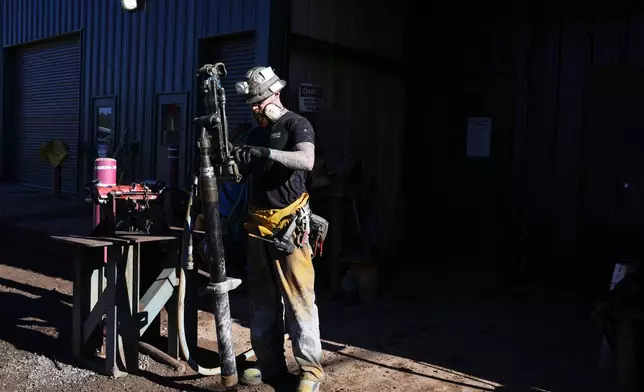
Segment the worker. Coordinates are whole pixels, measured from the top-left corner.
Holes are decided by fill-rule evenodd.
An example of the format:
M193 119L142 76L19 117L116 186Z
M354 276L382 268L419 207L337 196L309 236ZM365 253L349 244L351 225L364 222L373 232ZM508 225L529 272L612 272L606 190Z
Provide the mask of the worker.
M271 67L253 67L246 74L244 80L236 83L236 91L244 97L258 125L250 131L245 144L233 147L233 153L245 177L250 174L249 185L249 219L245 226L249 234L247 245L251 343L257 359L253 367L245 370L240 377L240 382L247 385L260 384L268 378L285 374L287 370L284 352L284 332L288 331L292 344L294 356L300 368L299 392L318 392L324 377L318 312L315 300L313 254L308 238L310 218L309 195L306 186L306 176L313 168L315 160L315 134L311 123L303 116L285 108L280 99L280 92L286 85L286 81L278 77ZM299 224L290 239L296 248L292 253L280 250L271 242L259 240L256 236L268 239L278 236L297 215Z

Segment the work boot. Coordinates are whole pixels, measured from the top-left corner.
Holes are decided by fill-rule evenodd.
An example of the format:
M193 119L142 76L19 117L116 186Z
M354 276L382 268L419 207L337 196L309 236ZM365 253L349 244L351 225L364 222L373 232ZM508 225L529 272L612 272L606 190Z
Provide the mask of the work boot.
M273 377L279 376L287 373L287 368L285 364L282 366L272 367L268 367L254 366L244 370L240 378L240 382L245 385L252 386L261 384L264 380L269 379Z
M301 379L297 389L297 392L319 392L320 388L320 382L306 379Z

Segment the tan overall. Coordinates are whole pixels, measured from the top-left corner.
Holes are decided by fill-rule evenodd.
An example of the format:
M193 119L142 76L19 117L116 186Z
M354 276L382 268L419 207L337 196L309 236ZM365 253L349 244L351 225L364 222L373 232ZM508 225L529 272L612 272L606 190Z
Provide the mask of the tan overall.
M250 317L251 343L256 355L259 368L268 368L285 363L284 350L284 333L286 329L292 341L294 356L300 367L302 378L314 381L322 381L324 374L321 363L322 355L319 327L318 310L315 301L314 283L315 276L308 235L304 235L303 248L296 247L292 254L280 253L271 243L248 236L248 288L250 296ZM271 210L251 209L251 219L245 226L249 233L264 237L268 237L289 224L290 218L298 208L307 205L309 195L305 192L297 201L283 209ZM285 319L287 328L283 328Z

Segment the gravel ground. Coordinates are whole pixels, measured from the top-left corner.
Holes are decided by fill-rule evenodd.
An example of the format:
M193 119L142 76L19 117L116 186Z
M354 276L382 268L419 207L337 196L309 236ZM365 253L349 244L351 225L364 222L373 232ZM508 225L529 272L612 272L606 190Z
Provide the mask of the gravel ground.
M357 306L347 306L319 297L324 354L323 361L328 377L321 391L406 391L410 392L521 391L610 391L597 374L593 355L597 340L586 316L587 309L556 295L524 295L521 299L494 295L469 295L461 298L438 293L430 298L381 301ZM51 260L52 255L40 255L37 248L17 256L12 248L0 243L0 345L0 391L56 391L61 392L84 391L222 391L217 377L196 377L190 369L182 375L142 354L139 359L141 374L112 379L72 365L70 349L71 287L69 267L53 268L63 260ZM231 295L231 307L234 311L233 337L237 351L241 352L250 347L245 296L241 294ZM209 301L204 299L199 315L199 343L202 359L216 349L214 324ZM238 387L239 392L290 391L294 388L296 367L287 341L286 347L289 369L293 375L259 387ZM161 319L161 331L165 331L166 315L163 311ZM452 293L465 291L451 284Z
M19 392L22 391L34 391L59 390L64 387L76 387L89 381L95 374L94 372L55 361L42 355L35 355L24 352L18 352L18 354L4 362L0 369L0 373L7 377L6 382L3 378L2 390ZM5 389L8 383L14 384L14 389Z

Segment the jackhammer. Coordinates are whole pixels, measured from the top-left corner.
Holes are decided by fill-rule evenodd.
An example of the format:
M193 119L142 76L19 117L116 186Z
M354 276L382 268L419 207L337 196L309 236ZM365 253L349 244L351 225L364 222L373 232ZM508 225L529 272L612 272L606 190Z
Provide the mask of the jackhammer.
M193 230L192 211L192 199L196 192L200 192L202 210L205 220L205 248L203 253L209 264L210 282L208 289L212 294L217 338L220 360L220 367L212 369L201 368L191 357L186 342L182 319L179 323L180 329L180 345L184 356L191 367L201 375L212 375L221 374L222 386L231 387L238 383L235 352L232 339L232 328L228 292L238 287L241 283L240 279L227 277L219 207L218 180L240 182L242 178L230 150L228 139L228 126L225 109L226 100L225 91L221 84L221 78L226 76L227 72L223 63L203 65L196 74L203 92L203 101L206 111L206 115L195 118L193 122L199 131L197 144L200 152L200 165L199 175L194 177L187 208L184 229L184 265L181 270L179 293L179 317L183 318L183 302L185 295L185 269L193 269L192 256L192 236ZM245 353L246 358L253 356L252 350ZM216 142L211 141L214 135Z

